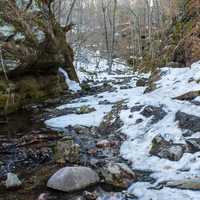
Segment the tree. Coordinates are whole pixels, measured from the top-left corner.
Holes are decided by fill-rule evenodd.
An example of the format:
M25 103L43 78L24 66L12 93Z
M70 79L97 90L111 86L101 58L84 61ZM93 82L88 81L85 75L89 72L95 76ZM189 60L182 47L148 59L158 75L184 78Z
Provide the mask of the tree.
M38 74L45 74L49 72L55 71L56 73L59 67L63 67L67 72L71 80L78 81L78 77L75 70L73 63L73 51L69 44L66 41L66 33L73 27L69 24L65 25L67 26L62 27L56 19L54 14L52 10L54 0L31 0L27 1L19 0L6 0L0 2L0 17L5 25L12 28L14 30L12 34L8 36L4 41L0 41L0 45L2 46L3 57L6 59L11 59L15 60L18 64L16 68L8 73L8 77L15 78L27 73Z

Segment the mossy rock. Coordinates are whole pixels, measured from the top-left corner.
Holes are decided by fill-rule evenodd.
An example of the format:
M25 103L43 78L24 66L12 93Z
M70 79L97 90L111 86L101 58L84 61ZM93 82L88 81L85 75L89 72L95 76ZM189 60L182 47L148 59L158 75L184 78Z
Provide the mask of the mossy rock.
M0 81L0 94L4 94L6 91L8 86L6 82L7 81L1 80Z
M36 79L30 78L26 78L28 79L21 80L17 85L18 90L19 88L19 93L21 94L21 98L24 99L30 99L30 100L34 99L38 99L44 96L44 93L40 90L40 86L38 82L37 83Z
M14 112L18 110L21 105L20 98L18 96L14 96L6 94L2 94L4 95L0 95L0 115L9 114Z

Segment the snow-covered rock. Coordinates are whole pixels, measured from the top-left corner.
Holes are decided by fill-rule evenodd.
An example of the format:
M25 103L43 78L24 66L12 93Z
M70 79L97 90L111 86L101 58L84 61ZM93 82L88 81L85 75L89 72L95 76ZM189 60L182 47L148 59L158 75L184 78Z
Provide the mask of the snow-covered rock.
M7 176L6 182L5 185L6 183L6 188L10 189L11 188L15 188L21 186L22 182L21 182L16 174L12 173L8 173Z

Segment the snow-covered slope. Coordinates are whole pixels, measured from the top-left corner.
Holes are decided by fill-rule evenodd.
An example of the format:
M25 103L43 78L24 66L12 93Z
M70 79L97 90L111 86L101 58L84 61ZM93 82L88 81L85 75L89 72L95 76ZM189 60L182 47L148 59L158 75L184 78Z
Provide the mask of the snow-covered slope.
M132 193L142 200L178 200L189 200L187 199L198 200L200 197L200 191L183 190L165 187L156 190L152 188L164 182L175 180L182 180L188 178L200 178L200 151L193 154L189 153L184 153L182 157L179 161L173 161L155 156L150 155L150 150L152 146L152 141L155 136L159 134L168 141L170 140L176 143L185 144L184 131L179 128L175 118L176 113L179 111L200 117L200 106L187 101L180 101L173 98L191 91L200 90L200 84L198 83L200 79L200 62L195 63L189 68L163 68L161 71L161 79L156 82L157 89L149 93L144 93L145 87L136 87L136 75L125 74L123 65L115 67L118 68L122 67L120 76L116 74L109 77L105 71L106 64L103 60L98 69L105 68L100 72L99 70L94 79L98 80L106 79L119 80L125 77L134 77L124 86L131 86L126 88L120 87L123 85L114 85L116 90L101 93L97 95L84 97L80 98L78 102L60 106L57 109L80 107L84 105L94 107L96 111L89 113L80 115L76 114L71 114L50 119L44 123L53 128L63 128L69 125L75 125L98 126L104 117L111 109L111 105L98 105L99 100L107 100L111 102L115 102L119 100L125 100L129 109L121 111L120 116L124 123L121 131L129 137L121 147L121 155L125 158L131 161L133 169L148 171L154 172L150 175L157 181L152 184L148 182L136 182L129 188L129 192ZM140 111L145 107L150 105L161 108L167 114L155 123L151 123L152 118L143 116ZM79 70L81 65L89 71L95 72L95 61L88 63L79 63ZM141 105L141 109L132 113L131 107ZM200 136L199 131L191 137L196 138ZM80 72L81 77L86 77L84 70ZM148 77L148 74L143 74L142 77ZM136 123L139 118L141 123ZM194 100L199 101L198 97Z

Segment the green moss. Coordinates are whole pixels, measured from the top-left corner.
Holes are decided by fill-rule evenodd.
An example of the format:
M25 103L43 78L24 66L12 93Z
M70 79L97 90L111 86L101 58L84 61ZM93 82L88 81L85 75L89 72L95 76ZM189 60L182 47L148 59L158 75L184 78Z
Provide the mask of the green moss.
M4 109L5 108L8 97L7 95L0 95L0 109Z
M159 142L158 144L156 140L153 140L151 146L151 151L154 151L156 148L157 150L157 148L159 144Z
M8 86L5 81L1 80L0 81L0 94L4 94L5 93Z
M35 80L37 79L30 78L26 78L28 79L25 79L19 82L17 86L19 88L19 92L21 96L22 99L25 100L36 100L41 98L44 97L44 93L41 89L39 83Z

